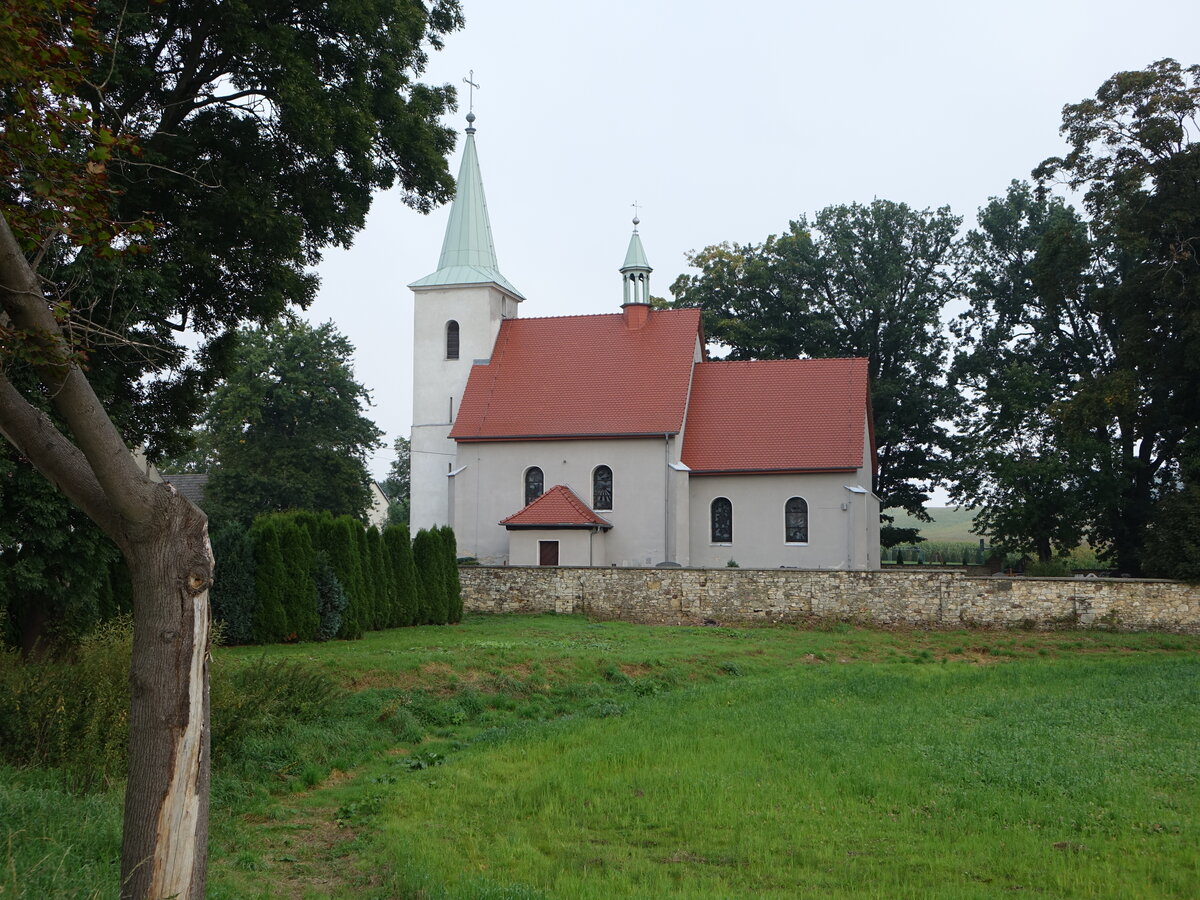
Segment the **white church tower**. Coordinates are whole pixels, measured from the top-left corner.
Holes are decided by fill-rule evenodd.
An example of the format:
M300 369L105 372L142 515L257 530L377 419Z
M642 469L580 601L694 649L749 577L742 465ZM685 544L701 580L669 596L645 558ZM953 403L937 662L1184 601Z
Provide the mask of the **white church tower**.
M448 480L456 457L456 443L448 437L473 363L489 359L503 318L516 318L522 295L499 271L475 147L475 114L468 112L463 156L437 271L409 285L414 293L413 420L411 443L410 530L450 523Z

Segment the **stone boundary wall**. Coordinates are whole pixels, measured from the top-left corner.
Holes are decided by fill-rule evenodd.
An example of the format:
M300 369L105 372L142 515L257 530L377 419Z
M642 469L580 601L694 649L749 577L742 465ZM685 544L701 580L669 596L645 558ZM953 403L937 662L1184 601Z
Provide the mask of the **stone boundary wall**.
M1085 578L972 577L961 571L813 571L807 570L497 567L459 567L465 609L474 612L517 613L580 613L596 618L663 624L844 621L873 625L955 629L964 627L1045 629L1070 627L1200 633L1200 586L1171 581Z

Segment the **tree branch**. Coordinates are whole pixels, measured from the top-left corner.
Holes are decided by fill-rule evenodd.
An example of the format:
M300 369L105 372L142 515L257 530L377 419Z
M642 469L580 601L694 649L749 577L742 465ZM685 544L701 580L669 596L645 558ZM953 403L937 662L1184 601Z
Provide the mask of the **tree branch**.
M0 305L17 328L44 335L52 348L61 350L63 359L35 363L35 369L51 396L55 407L66 423L113 513L130 524L147 525L151 519L153 485L140 470L128 448L79 367L68 358L62 329L45 302L36 277L29 267L2 212L0 212ZM30 444L26 454L36 466L48 465L53 445ZM87 493L82 483L59 486L71 497Z

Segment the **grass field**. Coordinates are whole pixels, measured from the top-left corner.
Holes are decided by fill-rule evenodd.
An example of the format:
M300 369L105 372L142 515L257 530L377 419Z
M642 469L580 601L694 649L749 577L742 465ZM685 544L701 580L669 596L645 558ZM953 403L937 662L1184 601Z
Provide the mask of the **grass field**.
M274 659L297 660L336 679L346 689L318 714L245 731L216 757L210 897L612 898L823 897L1194 897L1200 895L1197 847L1200 836L1200 637L1090 633L878 632L842 627L825 630L648 627L548 616L471 618L462 626L371 633L362 642L218 651L217 667L269 666ZM114 792L71 797L56 789L52 772L0 770L0 884L0 897L112 896L119 803Z
M978 544L979 536L971 531L975 510L953 507L928 507L926 511L932 518L932 522L922 522L909 515L902 510L888 510L888 514L896 516L893 524L899 527L915 527L920 529L920 533L927 541Z

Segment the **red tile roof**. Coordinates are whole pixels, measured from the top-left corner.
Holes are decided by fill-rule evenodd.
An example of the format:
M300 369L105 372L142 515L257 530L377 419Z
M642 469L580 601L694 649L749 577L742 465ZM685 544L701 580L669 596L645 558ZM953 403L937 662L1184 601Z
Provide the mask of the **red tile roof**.
M509 528L577 528L589 527L611 528L611 524L596 514L566 486L555 485L518 512L504 519L499 523Z
M684 420L697 338L700 334L700 310L654 310L642 328L628 329L621 314L504 320L489 364L473 366L450 437L459 440L628 436L638 434L678 433Z
M696 365L681 458L694 472L849 471L864 466L864 428L868 413L867 359L858 358L706 362Z

